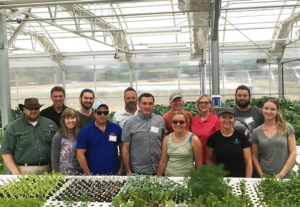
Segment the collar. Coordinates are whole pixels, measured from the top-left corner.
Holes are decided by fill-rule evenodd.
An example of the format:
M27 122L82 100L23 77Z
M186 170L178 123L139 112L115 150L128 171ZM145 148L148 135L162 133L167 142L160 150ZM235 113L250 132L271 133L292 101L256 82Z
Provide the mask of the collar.
M112 125L112 121L111 123L108 119L107 121L106 128L108 128ZM92 122L92 127L94 127L98 129L98 128L95 124L95 118Z
M66 110L67 106L63 105L63 109L61 113L57 113L54 108L54 107L53 103L51 107L54 112L58 114L61 114L64 110L65 108Z
M148 118L142 114L140 113L142 112L138 111L137 116L142 119L144 120L148 120L152 118L153 116L153 112L149 118Z
M126 111L125 107L119 112L123 115L134 115L138 114L139 110L139 108L137 108L136 112L133 114L130 113Z

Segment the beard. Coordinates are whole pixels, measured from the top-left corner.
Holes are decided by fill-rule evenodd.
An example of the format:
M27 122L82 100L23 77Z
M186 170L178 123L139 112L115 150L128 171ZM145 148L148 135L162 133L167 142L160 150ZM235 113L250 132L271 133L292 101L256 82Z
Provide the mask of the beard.
M88 110L92 108L93 104L90 104L90 106L85 105L83 102L80 102L81 106L85 109Z
M247 101L243 103L239 102L241 101L237 102L236 101L237 105L241 108L245 108L248 107L249 103L250 105L250 100Z
M130 109L128 110L133 110L137 108L137 106L135 102L129 102L126 104L126 108Z
M39 114L37 114L31 115L33 114L27 115L26 113L25 117L27 121L28 120L30 122L34 122L38 120L39 116Z

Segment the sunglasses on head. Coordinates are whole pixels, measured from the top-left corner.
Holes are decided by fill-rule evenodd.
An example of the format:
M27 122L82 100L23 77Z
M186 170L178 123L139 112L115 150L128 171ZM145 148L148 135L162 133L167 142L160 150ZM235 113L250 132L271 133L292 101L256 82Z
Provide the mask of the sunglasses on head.
M109 113L109 111L96 111L97 116L98 115L103 115L101 114L108 115Z
M278 103L279 101L279 99L278 98L270 97L264 97L264 102L269 101L267 100L272 100Z
M29 111L38 110L41 108L39 107L33 107L29 108L25 108Z
M179 120L173 120L172 123L176 125L179 123L181 125L182 125L186 122L182 120L177 121Z

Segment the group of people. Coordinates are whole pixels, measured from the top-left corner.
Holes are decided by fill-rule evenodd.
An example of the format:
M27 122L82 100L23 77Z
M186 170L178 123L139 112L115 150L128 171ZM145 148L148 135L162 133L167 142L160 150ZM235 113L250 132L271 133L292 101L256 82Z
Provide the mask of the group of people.
M51 91L51 97L53 105L39 112L42 106L36 98L27 98L19 107L24 113L23 117L10 123L5 129L0 152L10 173L15 174L33 173L38 174L52 170L72 175L84 174L89 175L127 175L138 174L174 176L184 176L190 169L199 168L204 164L222 163L229 177L260 177L264 174L274 175L279 178L290 178L293 165L296 159L296 142L294 128L284 121L280 113L278 100L274 98L266 98L261 109L250 105L251 92L247 86L241 85L235 91L236 108L224 107L219 109L216 115L212 112L212 105L211 98L207 95L201 95L196 103L196 107L199 111L199 115L193 117L191 113L182 109L184 102L182 94L177 92L171 94L169 101L171 110L162 116L153 113L155 98L151 93L143 93L138 97L134 88L128 87L124 92L125 108L114 114L112 122L108 120L109 112L109 105L104 101L99 101L94 104L95 96L91 89L84 89L79 96L80 107L77 111L64 105L65 91L61 86L55 86ZM236 125L237 119L246 126L241 128Z

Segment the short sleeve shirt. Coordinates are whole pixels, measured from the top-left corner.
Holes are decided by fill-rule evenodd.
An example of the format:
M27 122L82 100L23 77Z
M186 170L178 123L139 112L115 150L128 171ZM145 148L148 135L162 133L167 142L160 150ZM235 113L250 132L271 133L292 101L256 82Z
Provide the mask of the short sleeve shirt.
M147 118L139 112L136 116L134 116L126 121L123 128L122 135L122 142L130 142L130 160L131 168L132 172L136 173L145 174L155 174L159 163L161 154L162 142L164 136L167 132L165 125L164 119L160 116L153 113L150 118Z
M245 135L235 130L233 134L229 137L227 137L223 136L220 130L210 136L207 142L207 146L213 148L214 150L214 154L216 158L216 163L218 164L223 163L224 165L224 169L228 171L229 173L228 177L245 177L245 163L243 153L243 149L249 147L250 147L250 143Z
M287 134L281 135L277 132L274 136L270 138L265 135L261 126L255 129L251 135L252 141L258 144L258 160L263 173L265 174L272 175L277 174L281 171L287 160L289 155L288 138L291 134L295 133L294 128L289 123L288 126ZM286 174L285 178L291 177L292 173L292 169Z
M200 139L202 146L202 155L203 163L206 163L206 150L207 152L206 144L209 136L220 129L220 123L218 117L211 113L210 114L204 121L201 120L201 116L199 115L195 116L192 122L192 126L191 127L192 133L194 133Z
M63 106L63 110L59 113L58 113L54 110L54 106L53 105L49 107L44 109L40 112L40 116L46 117L47 118L55 122L58 127L59 129L60 127L60 119L61 115L65 108L67 108L64 104Z
M0 154L11 154L14 160L17 165L22 165L26 164L31 165L46 164L50 163L51 157L51 149L52 139L54 135L58 129L55 123L49 119L43 117L39 117L37 124L34 126L26 120L24 116L23 117L10 123L7 127L4 133L1 147Z
M261 110L258 108L254 106L251 106L249 110L245 111L240 111L236 106L234 109L236 116L235 114L236 119L239 119L243 121L247 124L248 128L250 131L250 133L257 127L264 123L264 118Z
M119 169L118 157L118 153L117 146L121 139L122 130L120 126L107 120L106 128L104 132L99 129L95 124L95 120L93 122L87 125L79 132L77 142L77 149L85 149L87 150L85 155L87 160L88 166L92 174L105 175L116 175Z

